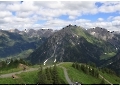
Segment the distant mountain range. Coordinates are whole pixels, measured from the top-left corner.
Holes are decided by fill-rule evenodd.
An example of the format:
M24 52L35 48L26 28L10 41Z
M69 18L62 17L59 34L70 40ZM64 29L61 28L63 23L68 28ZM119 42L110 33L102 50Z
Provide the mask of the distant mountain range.
M30 29L26 30L26 29L22 31L20 31L17 29L13 29L9 30L6 30L6 31L14 33L19 33L17 34L25 35L25 34L29 37L49 37L54 31L51 29L37 29L39 30Z
M98 27L93 28L89 29L86 31L95 37L99 39L101 39L107 41L113 45L115 45L113 46L117 48L116 49L120 47L119 43L120 45L120 33L113 31L108 31L107 29Z
M31 63L36 64L41 63L45 65L46 64L50 64L54 62L76 62L87 63L92 62L96 64L97 66L102 67L108 67L116 71L119 71L116 73L120 73L120 66L119 62L120 52L120 33L113 31L108 31L107 29L99 27L91 28L87 30L79 26L73 25L69 25L65 27L64 27L60 30L55 31L51 29L42 29L36 30L32 29L21 31L20 31L16 29L7 31L1 30L0 31L0 58L4 58L8 56L13 56L27 50L32 49L33 49L34 52L29 55L26 60L29 60Z
M35 49L43 43L44 43L44 41L54 32L50 29L51 30L46 29L48 30L44 29L45 30L41 29L36 31L37 30L31 29L28 31L24 30L26 31L20 31L16 29L13 30L0 30L0 58L5 58L11 56L13 56L22 52L26 50L33 49L33 50Z
M112 44L112 45L117 49L115 50L119 52L114 56L108 59L109 60L102 61L104 62L100 64L104 66L105 66L113 70L115 70L119 75L120 73L120 33L118 32L113 31L109 31L103 28L97 27L96 28L92 28L86 31L95 37L99 39L105 40L106 41Z

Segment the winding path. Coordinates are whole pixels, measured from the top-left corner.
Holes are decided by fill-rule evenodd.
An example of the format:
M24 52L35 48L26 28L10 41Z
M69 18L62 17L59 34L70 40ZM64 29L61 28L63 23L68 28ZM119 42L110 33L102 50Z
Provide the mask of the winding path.
M108 83L112 85L114 85L106 79L100 74L98 75L102 78Z
M17 72L6 74L4 74L0 75L0 78L3 78L12 77L12 75L19 74L23 72L26 72L38 70L40 68L30 68L30 69L23 71L24 70Z
M3 78L12 77L12 75L19 74L23 72L27 72L32 71L39 70L39 68L29 68L28 70L22 71L24 70L17 72L6 74L4 74L0 75L0 78ZM50 66L45 66L47 67L43 67L43 69L47 68L48 67L52 67ZM59 65L63 63L58 63L60 64L56 64L57 67Z
M27 72L32 71L39 70L39 68L30 68L30 69L23 71L24 70L17 72L6 74L4 74L0 75L0 78L3 78L12 77L12 75L19 74L23 72ZM68 83L69 84L74 84L70 79L67 72L66 68L62 66L60 66L64 71L64 73L66 80ZM112 85L113 85L111 82L106 79L101 75L100 74L98 75L102 78L108 83ZM62 64L64 63L58 63L60 64L56 64L57 67L59 65ZM50 67L52 66L47 66L42 68L45 69L46 67Z
M70 79L67 72L65 67L59 66L63 68L65 77L69 85L70 84L74 84Z

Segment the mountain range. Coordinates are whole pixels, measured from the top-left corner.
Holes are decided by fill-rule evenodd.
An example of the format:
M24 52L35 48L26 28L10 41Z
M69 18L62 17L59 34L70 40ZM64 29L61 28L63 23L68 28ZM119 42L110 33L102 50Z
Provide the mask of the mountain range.
M113 47L116 47L117 50L120 46L119 43L120 45L120 34L119 36L120 33L119 33L115 31L108 31L107 29L98 27L96 27L94 28L88 29L87 32L97 38L100 39L107 41L113 45L115 46Z
M97 37L90 34L89 35L89 31L87 31L81 27L79 26L73 25L75 26L69 25L51 35L44 44L43 44L31 54L28 58L33 64L35 63L51 62L51 61L54 62L55 60L59 62L66 61L71 61L86 62L90 62L90 61L95 63L99 65L99 62L103 55L108 55L112 53L113 55L110 56L116 55L115 54L117 53L116 48L115 46L108 41L100 39L97 38ZM112 39L112 35L110 33L110 37L111 36ZM110 57L109 55L108 59ZM98 27L97 29L99 29ZM96 28L95 29L96 31Z
M53 33L51 29L49 30L45 29L43 30L41 29L37 31L33 29L31 29L27 31L26 30L24 31L20 31L16 29L12 30L0 30L0 58L4 58L8 57L12 56L11 57L15 55L30 49L34 49L33 50L35 49L43 43L46 39L47 38Z
M119 71L117 72L119 75L120 71L120 66L119 62L120 52L119 47L120 49L120 33L113 31L108 31L107 29L99 27L91 28L86 30L86 29L79 26L73 25L70 24L70 25L64 27L60 30L55 31L51 29L42 29L36 30L32 29L21 31L20 31L16 29L7 31L1 30L0 31L0 56L1 58L5 58L8 56L13 56L27 50L32 49L33 51L34 52L30 52L28 56L26 56L26 60L27 60L34 64L38 64L40 63L45 65L46 64L50 64L54 62L76 62L87 63L91 62L95 63L98 67L107 67L116 71Z

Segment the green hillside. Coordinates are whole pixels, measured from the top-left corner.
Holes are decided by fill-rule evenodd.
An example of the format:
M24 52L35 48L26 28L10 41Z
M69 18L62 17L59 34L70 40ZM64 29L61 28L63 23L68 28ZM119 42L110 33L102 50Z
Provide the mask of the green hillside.
M64 62L62 63L57 63L61 65L58 65L57 68L58 74L57 74L61 83L59 84L68 84L67 80L66 80L64 72L62 68L60 67L65 67L67 71L68 75L70 79L73 83L78 82L81 84L85 84L83 85L90 84L88 85L95 84L120 84L120 77L117 77L114 73L113 75L111 71L111 75L108 71L108 74L107 72L102 70L103 69L98 69L94 66L93 65L89 65L87 64L87 68L88 66L91 70L91 68L95 71L89 72L91 71L86 71L86 73L84 69L84 71L79 69L78 71L77 67L77 65L75 69L72 65L74 64L70 62ZM21 74L16 74L17 78L11 78L13 77L5 78L0 78L0 84L38 84L38 80L40 82L39 80L43 80L41 79L39 79L39 75L41 68L40 70L40 66L36 66L35 68L38 67L38 70L26 72L22 72ZM80 63L76 63L79 65L83 65L85 66L86 64ZM104 77L104 78L103 80L101 76L100 78L100 75ZM46 71L46 67L44 71L43 69L44 73ZM51 66L52 69L55 69L53 68L55 67ZM45 83L43 84L45 84L49 83L47 82ZM100 74L99 76L97 75ZM34 68L34 66L32 67ZM43 67L45 67L44 65ZM41 77L43 77L42 75Z
M66 68L70 78L73 82L78 82L84 84L100 84L102 80L102 78L100 77L97 78L85 73L81 70L78 70L72 67L72 63L70 62L66 62L60 66L64 66ZM99 70L99 74L100 74L106 79L113 84L120 84L120 77L117 76L113 74L114 75L110 74L109 74L105 72L104 73ZM105 81L105 84L109 84L109 83ZM95 67L90 67L93 68Z
M113 56L115 56L116 52L113 46L109 43L105 41L97 38L96 38L88 33L85 30L81 29L81 27L78 27L78 28L72 28L71 30L73 31L76 35L84 37L88 42L98 46L98 47L101 48L102 50L105 50L102 53L107 53L108 55L107 56L108 58ZM106 56L102 57L102 59L106 59ZM114 53L111 55L110 53ZM104 57L105 57L105 58Z
M28 57L28 56L31 52L31 50L33 50L37 48L39 46L37 45L41 45L44 41L45 39L44 37L42 38L41 36L41 40L39 37L33 37L29 38L29 36L28 36L24 33L25 34L21 34L13 32L12 32L1 30L0 31L0 59L6 59L7 57L9 58L13 57L11 58L18 57L16 58Z
M11 85L12 84L16 85L14 84L24 84L22 85L28 84L32 84L36 85L38 81L38 76L39 70L35 70L37 71L24 72L20 74L15 75L19 78L13 79L12 77L6 78L0 78L0 84L4 84L3 85L7 84ZM58 72L59 74L58 75L60 78L62 82L62 84L68 84L66 80L65 81L64 73L62 69L63 68L58 67Z

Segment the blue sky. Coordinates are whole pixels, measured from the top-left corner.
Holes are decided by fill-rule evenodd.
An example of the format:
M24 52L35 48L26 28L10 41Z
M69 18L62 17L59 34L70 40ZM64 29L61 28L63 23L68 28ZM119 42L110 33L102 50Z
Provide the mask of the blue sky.
M34 28L33 29L49 28L56 29L60 29L65 26L69 24L77 25L85 28L86 29L87 29L98 26L101 27L105 28L112 31L120 31L119 27L120 25L120 2L118 1L109 1L103 2L105 1L100 2L96 1L43 1L22 1L24 2L16 1L12 1L14 2L8 1L4 1L6 2L0 1L0 28L8 30L17 28L17 29L21 30Z
M98 7L102 6L104 4L100 2L96 2L95 5Z

